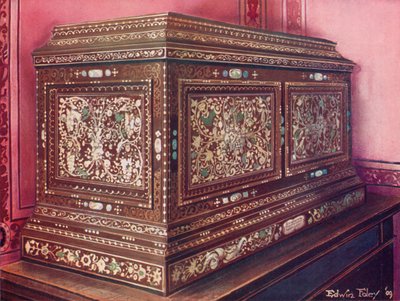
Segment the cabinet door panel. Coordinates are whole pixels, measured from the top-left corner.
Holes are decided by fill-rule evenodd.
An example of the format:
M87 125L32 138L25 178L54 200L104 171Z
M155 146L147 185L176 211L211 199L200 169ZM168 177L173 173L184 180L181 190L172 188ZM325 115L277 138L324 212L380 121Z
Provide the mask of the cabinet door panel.
M106 84L84 84L65 86L54 84L46 84L46 105L49 111L42 126L42 138L47 147L46 160L44 165L47 182L46 193L53 195L68 196L72 194L77 198L89 200L123 200L128 204L151 208L152 204L151 134L151 84L150 80L136 83Z
M180 97L179 102L184 118L180 121L179 129L183 143L180 143L180 169L179 174L180 200L199 197L213 192L238 188L234 186L245 184L253 185L281 177L280 136L279 130L280 126L280 83L256 81L252 82L247 81L187 80L180 80Z
M286 175L293 175L341 161L348 160L349 156L348 143L348 118L347 114L348 108L348 91L347 84L343 83L292 83L285 83L285 126L286 130L285 137L285 161Z

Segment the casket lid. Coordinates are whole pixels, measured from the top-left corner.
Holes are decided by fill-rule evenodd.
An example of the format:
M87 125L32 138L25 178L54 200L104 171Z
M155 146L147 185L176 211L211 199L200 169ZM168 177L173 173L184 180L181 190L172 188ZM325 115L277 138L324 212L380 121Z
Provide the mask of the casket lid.
M84 63L163 59L167 58L196 61L203 60L207 61L276 66L277 67L351 71L354 64L340 55L335 49L336 43L327 40L268 31L169 12L167 13L75 24L59 25L53 29L51 39L42 47L33 52L34 62L36 66L47 65L59 65Z

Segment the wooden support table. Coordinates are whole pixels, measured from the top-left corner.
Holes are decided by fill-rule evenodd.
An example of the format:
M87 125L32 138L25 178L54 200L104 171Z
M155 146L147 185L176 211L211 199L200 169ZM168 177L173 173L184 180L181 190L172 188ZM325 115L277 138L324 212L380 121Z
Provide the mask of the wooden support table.
M345 288L361 300L370 300L359 296L363 292L356 289L365 288L369 289L369 293L376 293L379 285L381 285L377 299L389 299L393 291L393 223L392 218L400 209L400 198L380 196L369 194L365 205L351 210L320 225L312 228L237 263L189 286L167 297L158 296L145 291L47 266L42 266L26 261L21 261L5 266L1 270L1 295L4 300L98 300L180 300L269 300L324 299L333 299L326 295L336 292L345 293Z

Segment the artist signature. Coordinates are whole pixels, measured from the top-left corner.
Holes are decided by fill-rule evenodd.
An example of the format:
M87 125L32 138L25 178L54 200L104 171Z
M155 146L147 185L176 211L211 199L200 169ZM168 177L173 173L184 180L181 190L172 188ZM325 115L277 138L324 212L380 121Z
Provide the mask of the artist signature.
M345 299L368 300L382 300L382 298L393 300L393 291L388 289L386 286L384 290L371 290L368 288L357 288L354 290L346 289L345 291L337 289L331 289L325 290L325 297L333 299Z

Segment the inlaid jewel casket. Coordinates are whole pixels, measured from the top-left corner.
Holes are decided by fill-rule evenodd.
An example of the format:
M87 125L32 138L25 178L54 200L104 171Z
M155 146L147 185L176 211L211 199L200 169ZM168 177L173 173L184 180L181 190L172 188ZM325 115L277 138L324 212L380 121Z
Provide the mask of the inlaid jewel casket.
M171 13L106 21L56 26L48 43L33 54L37 75L37 125L38 131L37 204L34 214L23 230L23 256L29 259L141 287L156 293L167 294L341 212L364 202L364 187L351 165L350 79L353 63L340 55L331 41L263 31Z

